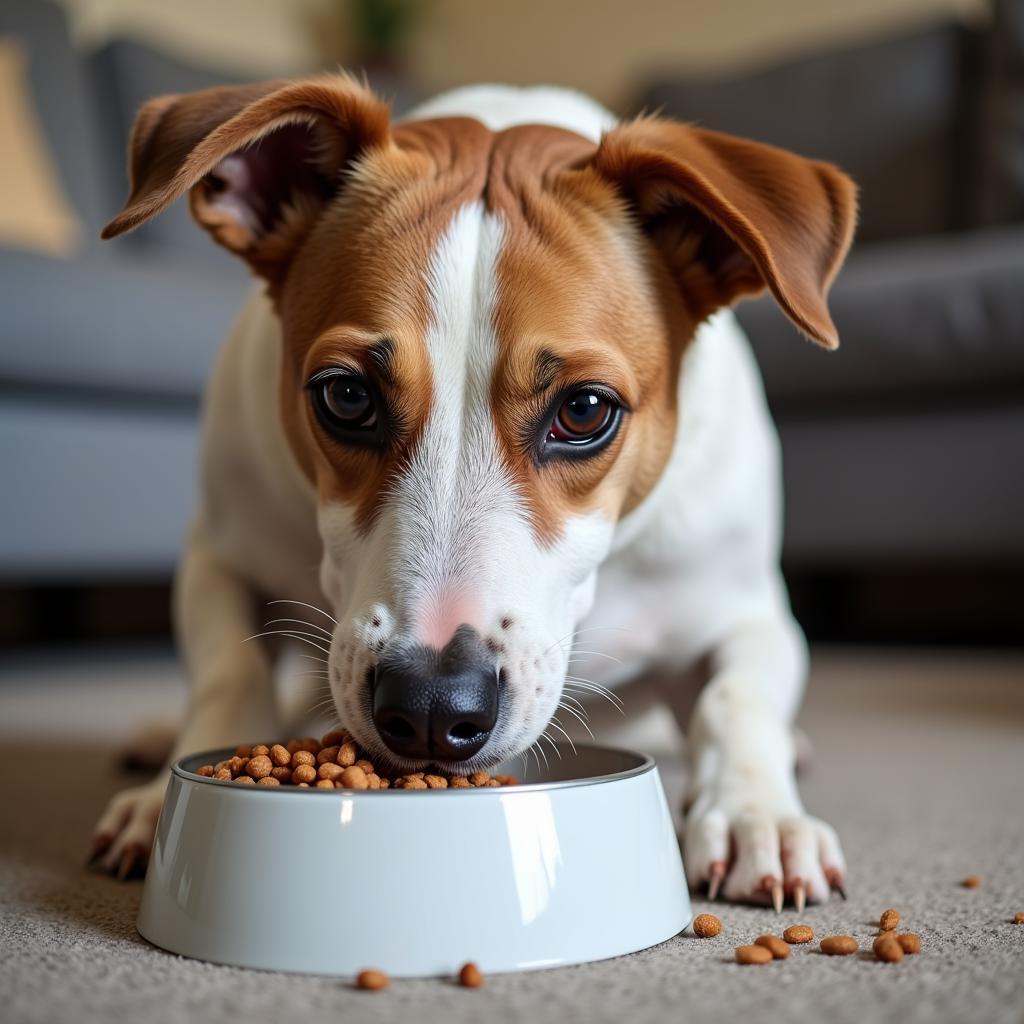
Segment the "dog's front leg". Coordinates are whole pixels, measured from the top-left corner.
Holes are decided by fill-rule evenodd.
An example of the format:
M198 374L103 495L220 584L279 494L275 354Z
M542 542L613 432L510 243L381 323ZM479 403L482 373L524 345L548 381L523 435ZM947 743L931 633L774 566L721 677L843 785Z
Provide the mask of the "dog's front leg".
M200 522L194 529L175 583L175 628L191 685L184 724L172 751L171 760L206 749L233 745L243 739L273 736L278 719L272 688L272 670L265 646L260 641L243 642L257 632L257 594L212 551ZM115 795L93 831L93 858L106 869L125 877L145 865L151 847L169 773L169 764L150 782Z
M831 887L843 887L845 866L836 834L829 825L805 814L796 786L793 723L803 689L806 667L806 647L801 631L787 611L779 610L734 629L716 648L711 658L711 676L695 706L689 729L690 772L684 842L685 861L691 885L707 882L712 898L720 888L727 899L773 903L778 910L788 893L796 905L828 899Z

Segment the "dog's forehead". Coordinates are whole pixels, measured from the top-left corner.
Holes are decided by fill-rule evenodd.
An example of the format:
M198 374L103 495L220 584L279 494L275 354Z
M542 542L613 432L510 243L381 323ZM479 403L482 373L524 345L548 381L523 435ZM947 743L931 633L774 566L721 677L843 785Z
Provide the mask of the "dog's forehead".
M602 221L596 210L586 210L571 190L559 187L562 177L595 151L595 143L563 129L541 125L520 125L494 133L472 118L446 118L398 124L395 129L395 145L370 152L349 171L342 195L327 212L296 259L287 290L297 301L283 303L290 321L291 345L307 345L323 330L337 323L353 323L382 331L405 327L422 341L432 314L428 269L459 209L476 202L504 224L502 260L494 269L502 278L501 301L532 294L538 315L549 317L567 304L566 289L559 287L558 277L572 264L575 276L594 273L600 262L595 250L612 237L599 238ZM528 307L521 301L508 303L508 313L520 314Z

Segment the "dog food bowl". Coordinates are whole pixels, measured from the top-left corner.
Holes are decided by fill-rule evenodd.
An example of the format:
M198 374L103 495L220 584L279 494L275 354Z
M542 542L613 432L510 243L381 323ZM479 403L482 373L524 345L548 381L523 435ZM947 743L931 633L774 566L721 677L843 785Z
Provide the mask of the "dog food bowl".
M349 976L372 966L395 976L451 975L471 959L485 972L517 971L598 960L650 947L682 931L692 916L673 823L654 760L639 753L578 745L518 786L482 789L353 791L242 786L195 775L194 768L231 756L228 750L187 757L173 767L144 888L137 929L146 940L174 953L218 963L273 970Z

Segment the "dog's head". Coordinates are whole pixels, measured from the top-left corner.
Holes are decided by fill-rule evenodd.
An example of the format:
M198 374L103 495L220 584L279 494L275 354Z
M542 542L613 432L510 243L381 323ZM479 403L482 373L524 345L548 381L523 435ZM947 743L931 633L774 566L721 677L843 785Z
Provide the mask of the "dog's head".
M670 456L677 430L677 371L698 323L740 296L768 288L797 327L827 348L838 344L824 297L850 242L855 208L853 185L835 168L762 145L655 118L623 123L596 142L554 127L522 126L494 134L474 119L452 118L390 125L387 107L351 78L335 75L294 83L270 83L153 100L139 113L131 143L131 196L104 236L112 237L143 223L187 191L195 220L264 279L282 325L284 343L279 412L295 458L317 490L323 552L321 582L338 620L330 645L330 684L341 717L364 745L410 769L431 762L467 770L524 750L539 736L557 706L567 668L568 638L592 603L597 570L613 546L617 525L646 499Z

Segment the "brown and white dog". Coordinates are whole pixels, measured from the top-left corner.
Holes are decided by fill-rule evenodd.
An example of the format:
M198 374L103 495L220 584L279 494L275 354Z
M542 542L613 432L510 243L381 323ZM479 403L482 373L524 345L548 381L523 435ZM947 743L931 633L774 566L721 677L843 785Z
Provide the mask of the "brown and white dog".
M828 349L838 344L824 298L850 244L856 189L836 168L763 145L655 117L620 123L591 100L564 90L483 86L447 93L393 124L387 106L349 76L328 75L157 98L140 110L131 140L131 196L103 235L114 238L153 217L186 192L197 223L249 264L266 286L246 306L214 372L204 408L201 499L176 586L177 630L192 684L189 710L173 756L279 733L269 651L245 640L260 631L265 601L282 597L328 609L312 626L283 611L278 626L323 646L336 713L366 749L411 771L430 763L465 772L520 754L536 744L560 706L578 715L586 693L641 677L657 680L679 716L690 717L681 682L696 665L707 668L689 723L690 778L684 854L689 878L735 899L816 901L843 883L844 861L832 828L804 813L794 780L793 722L804 684L807 654L778 569L780 534L779 452L753 359L727 305L767 288L801 332ZM148 853L166 779L116 796L96 829L104 866L125 872ZM580 651L579 635L602 636L602 651Z

